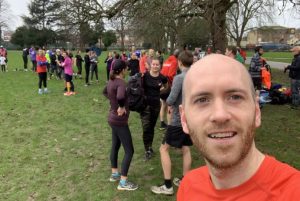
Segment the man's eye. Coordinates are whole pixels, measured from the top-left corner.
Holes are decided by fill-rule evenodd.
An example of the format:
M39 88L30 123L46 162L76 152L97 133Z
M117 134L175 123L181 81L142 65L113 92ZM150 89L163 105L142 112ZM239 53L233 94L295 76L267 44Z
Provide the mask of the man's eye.
M231 95L230 98L230 100L241 100L242 98L242 96L238 95Z
M197 103L204 103L209 102L209 99L205 97L200 97L202 98L198 98L194 101Z

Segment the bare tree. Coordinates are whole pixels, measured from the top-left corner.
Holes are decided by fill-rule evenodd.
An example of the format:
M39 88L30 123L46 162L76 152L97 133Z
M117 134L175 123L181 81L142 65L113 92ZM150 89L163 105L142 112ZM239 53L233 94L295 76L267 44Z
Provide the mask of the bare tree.
M187 23L192 17L203 17L208 21L210 29L209 30L212 43L213 49L217 49L224 50L227 41L226 30L226 14L228 10L238 0L189 0L185 1L179 0L155 0L151 1L141 0L113 0L109 1L105 0L87 0L85 4L83 5L88 16L96 18L106 18L110 19L121 14L125 11L130 10L144 4L150 5L150 4L154 5L154 10L151 6L141 11L151 15L152 17L154 12L156 16L161 16L160 20L158 20L158 23L163 22L161 29L165 29L172 47L176 43L179 30L183 23Z
M2 33L3 29L8 29L9 27L9 22L11 22L11 13L10 15L11 11L9 5L6 1L7 0L0 0L0 37L2 40Z
M255 25L255 23L262 22L272 22L273 13L272 15L273 2L269 0L240 0L235 4L228 10L227 17L227 35L235 41L237 46L240 46L243 37L246 32L253 28L251 25Z

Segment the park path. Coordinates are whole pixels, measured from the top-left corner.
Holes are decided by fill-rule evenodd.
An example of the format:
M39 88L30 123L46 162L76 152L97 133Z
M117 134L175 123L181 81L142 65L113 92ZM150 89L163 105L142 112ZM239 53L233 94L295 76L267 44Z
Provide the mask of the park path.
M288 65L290 65L290 63L278 62L271 61L267 61L267 62L271 67L272 68L284 70L284 66L285 67ZM250 64L251 58L252 57L247 57L246 62L246 64Z

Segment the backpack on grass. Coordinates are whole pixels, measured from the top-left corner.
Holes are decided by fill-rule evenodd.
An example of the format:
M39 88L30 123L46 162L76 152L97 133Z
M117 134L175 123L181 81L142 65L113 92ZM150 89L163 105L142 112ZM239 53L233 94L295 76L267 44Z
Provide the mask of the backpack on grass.
M127 91L129 107L129 110L133 111L140 112L144 110L146 106L145 101L144 90L143 85L142 74L140 73L138 73L134 75L129 77L129 79L127 87Z
M287 88L281 86L283 85L280 84L272 84L271 88L269 92L269 97L272 99L271 104L280 104L278 105L289 103L291 99L291 90Z

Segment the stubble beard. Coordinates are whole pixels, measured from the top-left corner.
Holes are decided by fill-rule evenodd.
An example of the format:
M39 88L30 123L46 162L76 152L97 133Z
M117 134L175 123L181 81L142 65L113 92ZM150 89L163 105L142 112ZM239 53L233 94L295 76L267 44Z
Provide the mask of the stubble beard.
M213 167L216 169L224 170L236 166L242 162L245 159L249 152L253 144L253 142L255 134L255 121L253 120L252 124L251 124L247 127L245 136L242 136L241 147L238 151L238 154L236 158L235 156L235 160L229 161L221 161L211 156L209 152L206 144L202 142L201 141L200 137L205 137L203 136L198 137L198 135L202 135L198 133L197 132L197 131L193 129L192 130L188 123L189 132L190 130L190 135L193 141L193 142L199 151L206 161L208 163ZM233 147L224 147L224 151L226 151L232 148ZM218 128L221 126L216 126L214 127ZM221 125L222 128L225 125Z

